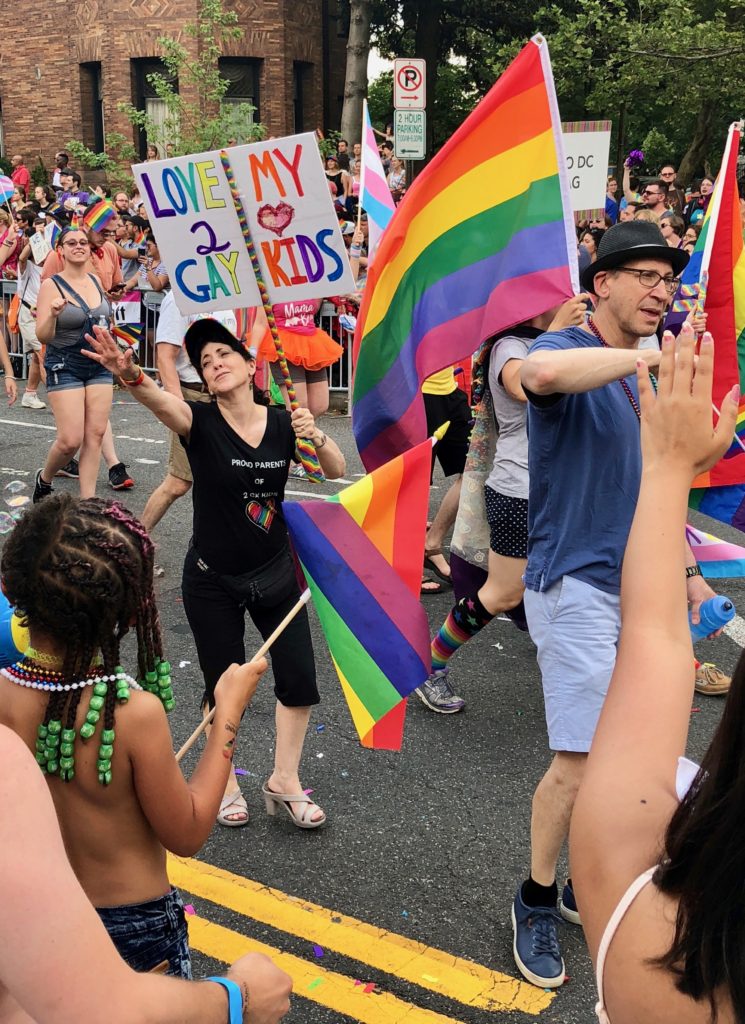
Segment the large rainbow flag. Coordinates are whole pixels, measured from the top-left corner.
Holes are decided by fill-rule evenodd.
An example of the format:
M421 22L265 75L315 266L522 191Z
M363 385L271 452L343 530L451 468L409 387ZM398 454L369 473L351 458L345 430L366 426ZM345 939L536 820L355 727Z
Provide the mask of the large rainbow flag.
M578 291L575 235L570 205L559 116L547 43L538 35L529 42L453 136L409 188L385 232L368 276L355 336L355 372L352 410L354 435L364 464L370 471L427 436L420 384L430 375L471 355L486 338L549 309Z
M428 502L432 441L428 440L397 457L329 499L282 503L287 526L312 594L315 606L362 745L379 749L399 750L402 744L406 697L429 676L431 668L428 618L419 600Z
M704 309L708 315L707 326L715 341L713 400L716 409L721 408L721 402L734 384L739 384L743 393L737 423L737 437L723 459L708 472L699 476L694 482L694 489L745 483L745 255L737 179L737 164L742 126L742 121L730 126L715 194L711 202L711 214L703 254L701 271L707 275Z

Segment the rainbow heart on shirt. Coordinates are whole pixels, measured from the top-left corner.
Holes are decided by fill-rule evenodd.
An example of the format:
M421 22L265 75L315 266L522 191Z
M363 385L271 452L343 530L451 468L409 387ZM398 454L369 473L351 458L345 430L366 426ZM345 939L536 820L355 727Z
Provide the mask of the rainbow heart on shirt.
M272 499L265 505L255 500L249 501L246 507L246 514L249 519L265 532L269 533L275 514L275 507Z
M294 208L290 205L284 202L280 202L276 207L269 204L265 204L260 207L257 212L257 220L262 227L280 236L289 225L294 218L295 212Z

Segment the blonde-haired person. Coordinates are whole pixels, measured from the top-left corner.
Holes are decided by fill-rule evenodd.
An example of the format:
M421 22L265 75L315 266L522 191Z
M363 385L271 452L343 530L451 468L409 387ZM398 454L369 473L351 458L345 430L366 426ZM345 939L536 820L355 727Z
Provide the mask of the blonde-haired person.
M638 209L637 209L633 217L634 221L643 221L659 225L660 220L659 216L649 209L643 207Z

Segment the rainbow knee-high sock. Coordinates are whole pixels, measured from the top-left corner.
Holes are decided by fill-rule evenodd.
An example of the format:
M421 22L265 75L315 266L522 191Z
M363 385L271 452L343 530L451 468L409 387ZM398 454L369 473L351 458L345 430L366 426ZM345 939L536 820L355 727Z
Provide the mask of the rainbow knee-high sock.
M432 672L445 668L455 651L475 635L495 617L485 609L477 594L463 598L452 608L447 618L431 643Z

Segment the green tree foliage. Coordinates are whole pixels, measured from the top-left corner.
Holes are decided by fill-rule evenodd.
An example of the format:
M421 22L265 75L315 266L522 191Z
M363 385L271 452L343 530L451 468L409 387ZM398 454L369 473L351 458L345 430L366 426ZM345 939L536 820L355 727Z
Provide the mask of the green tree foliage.
M679 167L682 180L717 169L728 124L740 116L743 105L740 64L745 44L745 0L613 0L396 0L373 0L372 40L384 56L424 56L428 62L428 93L436 97L429 109L434 141L447 139L450 109L439 101L437 79L445 75L462 87L459 116L476 103L533 33L540 32L548 38L561 110L564 120L608 118L614 124L613 154L622 160L631 148L648 148L648 173L656 173L661 163L671 161Z
M223 8L222 0L200 0L197 21L184 26L183 32L196 42L196 56L178 40L166 36L158 38L165 73L148 75L148 79L158 98L164 102L166 112L162 124L156 124L147 114L128 103L120 103L117 108L126 114L131 123L143 132L148 142L156 145L161 154L181 155L212 150L231 144L241 144L262 139L266 134L265 126L253 120L255 108L249 104L231 104L223 102L230 83L220 75L218 62L226 41L240 38L243 32L237 25L237 14ZM126 187L132 184L130 165L140 160L139 152L122 133L107 133L105 153L96 153L73 139L66 147L75 162L83 166L104 171L112 187Z
M127 103L119 104L119 109L126 113L131 123L143 131L149 143L156 144L162 154L167 150L175 156L215 149L234 141L239 144L263 139L266 133L264 127L253 120L254 107L249 104L224 104L224 100L229 84L220 74L218 61L225 41L240 38L243 32L237 25L237 13L223 9L222 0L200 0L198 20L184 26L184 33L196 41L196 57L178 40L165 36L158 39L165 72L148 75L148 80L158 97L165 104L166 114L161 124L157 124L144 112Z

